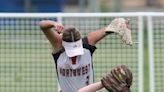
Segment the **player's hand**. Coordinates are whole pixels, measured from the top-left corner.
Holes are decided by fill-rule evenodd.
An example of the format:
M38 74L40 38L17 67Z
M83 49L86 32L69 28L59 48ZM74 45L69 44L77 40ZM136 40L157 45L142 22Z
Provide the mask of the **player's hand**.
M63 25L54 21L48 20L42 20L39 24L41 29L46 31L47 30L51 29L51 28L55 29L58 33L63 33L64 27Z
M55 30L60 34L63 33L64 29L64 26L62 24L55 22L54 25Z

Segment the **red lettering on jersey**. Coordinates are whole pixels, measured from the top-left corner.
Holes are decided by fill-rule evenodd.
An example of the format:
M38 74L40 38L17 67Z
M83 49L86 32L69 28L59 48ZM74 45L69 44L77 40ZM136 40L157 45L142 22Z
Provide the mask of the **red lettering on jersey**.
M59 68L59 72L62 76L67 77L71 77L75 76L73 77L84 75L89 74L90 70L90 64L86 65L82 67L75 69L69 69Z
M77 69L77 75L80 76L81 74L81 68Z
M76 64L76 58L77 56L73 57L71 57L72 61L72 64Z
M82 67L82 75L85 75L85 67Z
M70 69L70 77L72 77L72 69Z
M77 69L73 70L73 74L76 78L76 70Z
M66 69L66 77L69 77L69 69Z
M65 76L65 69L63 69L63 76Z
M88 65L86 65L86 75L88 72Z

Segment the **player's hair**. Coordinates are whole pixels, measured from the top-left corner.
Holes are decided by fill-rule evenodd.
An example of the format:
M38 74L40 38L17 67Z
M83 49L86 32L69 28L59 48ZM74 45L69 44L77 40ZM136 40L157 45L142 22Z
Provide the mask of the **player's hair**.
M72 27L65 29L62 36L62 40L68 42L72 42L77 41L81 39L81 35L79 31L76 30L76 28Z

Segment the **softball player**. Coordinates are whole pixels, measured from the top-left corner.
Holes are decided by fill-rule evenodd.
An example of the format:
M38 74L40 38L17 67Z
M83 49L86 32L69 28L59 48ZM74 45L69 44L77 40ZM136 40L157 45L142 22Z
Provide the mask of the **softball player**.
M77 90L92 83L93 83L94 78L93 70L92 55L96 49L95 44L106 36L111 33L115 33L119 35L123 41L127 44L132 44L131 33L127 26L127 20L126 20L122 18L117 18L112 21L111 24L106 27L96 31L90 32L87 37L82 38L80 33L77 29L72 27L70 28L64 28L64 26L56 22L48 20L44 20L39 23L40 27L47 38L50 42L53 48L53 54L52 54L56 65L57 75L59 83L61 90L61 92L77 92ZM56 31L53 31L52 28L55 28Z

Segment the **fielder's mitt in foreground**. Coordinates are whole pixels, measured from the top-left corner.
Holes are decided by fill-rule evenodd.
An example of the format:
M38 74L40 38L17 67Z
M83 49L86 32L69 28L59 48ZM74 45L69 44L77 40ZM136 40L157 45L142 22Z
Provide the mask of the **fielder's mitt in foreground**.
M110 92L130 92L130 87L132 83L132 79L133 79L132 73L126 66L122 65L117 67L113 69L112 69L110 74L108 74L101 79L102 85Z

